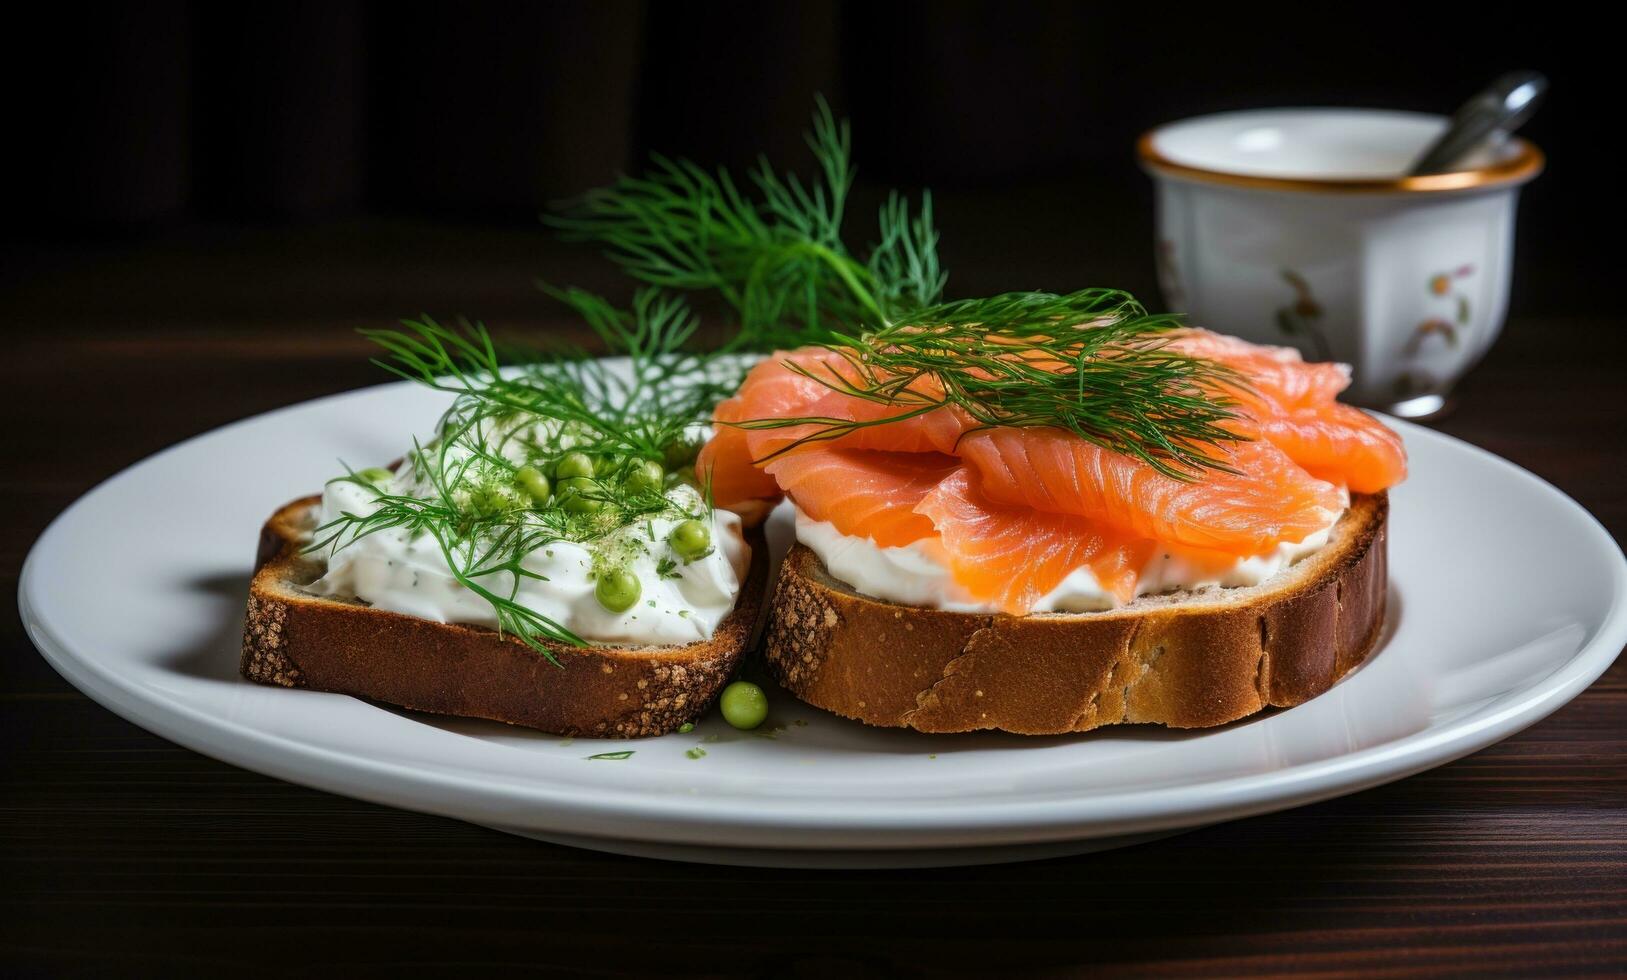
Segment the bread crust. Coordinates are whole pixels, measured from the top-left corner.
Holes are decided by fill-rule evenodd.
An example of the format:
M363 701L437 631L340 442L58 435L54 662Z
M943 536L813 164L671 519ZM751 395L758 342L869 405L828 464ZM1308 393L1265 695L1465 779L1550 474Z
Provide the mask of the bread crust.
M443 624L305 592L300 588L320 575L323 563L299 555L321 497L306 497L283 506L264 526L250 591L240 667L244 676L259 683L342 693L431 713L491 719L566 736L633 738L665 734L700 716L733 673L748 645L761 608L768 568L767 549L760 528L745 533L752 550L750 567L735 606L708 640L681 646L637 648L546 644L563 666L557 668L521 640L478 626Z
M993 729L1032 735L1077 732L1120 723L1156 723L1179 729L1223 725L1272 706L1295 706L1323 692L1373 653L1381 633L1387 598L1387 495L1357 495L1326 546L1260 586L1145 598L1117 610L1095 613L1012 616L957 613L899 605L858 594L828 575L814 552L797 544L783 563L765 634L766 663L782 685L807 703L868 724L937 733Z

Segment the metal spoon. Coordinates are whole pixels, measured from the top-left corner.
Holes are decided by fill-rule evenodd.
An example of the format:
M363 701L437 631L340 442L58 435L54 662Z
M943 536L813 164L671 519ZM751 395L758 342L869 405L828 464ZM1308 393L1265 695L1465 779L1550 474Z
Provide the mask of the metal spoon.
M1506 73L1469 100L1456 112L1444 133L1420 155L1409 170L1410 176L1450 172L1462 163L1462 159L1493 135L1510 133L1528 120L1539 104L1548 87L1548 79L1539 72L1524 70Z

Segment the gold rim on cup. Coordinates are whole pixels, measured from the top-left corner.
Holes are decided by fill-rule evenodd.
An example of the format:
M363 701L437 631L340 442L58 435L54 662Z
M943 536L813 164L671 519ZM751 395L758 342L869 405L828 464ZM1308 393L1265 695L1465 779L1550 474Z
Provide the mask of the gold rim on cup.
M1154 137L1164 126L1143 133L1137 142L1137 154L1143 165L1159 173L1203 183L1260 190L1347 193L1409 193L1455 191L1523 183L1540 173L1545 163L1544 155L1535 145L1518 136L1511 139L1518 151L1506 158L1481 167L1439 174L1402 176L1391 178L1305 178L1256 175L1216 170L1179 163L1163 154L1155 145Z

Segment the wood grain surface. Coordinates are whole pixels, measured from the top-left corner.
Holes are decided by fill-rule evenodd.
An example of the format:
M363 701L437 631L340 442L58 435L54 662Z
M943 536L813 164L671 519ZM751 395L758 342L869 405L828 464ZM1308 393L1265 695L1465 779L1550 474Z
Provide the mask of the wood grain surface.
M1186 976L1229 974L1486 975L1612 974L1627 969L1627 660L1547 721L1467 759L1388 786L1307 808L1230 823L1117 852L1004 866L901 872L776 871L690 866L577 851L293 786L205 758L127 724L70 688L34 652L11 605L0 629L0 973L280 974L295 963L348 973L485 968L566 975L883 976L1100 973ZM509 327L552 327L522 285L539 260L527 240L441 237L441 253L403 252L389 230L331 234L318 257L287 235L218 255L206 237L179 249L38 260L27 283L7 291L4 322L18 329L5 388L7 460L0 474L0 585L13 597L23 556L48 521L93 484L160 448L238 417L380 380L350 327L376 324L427 294L450 313L465 308ZM1608 317L1522 315L1460 391L1459 409L1438 427L1531 469L1582 502L1620 541L1627 528L1627 392L1622 324ZM256 530L244 528L245 563Z

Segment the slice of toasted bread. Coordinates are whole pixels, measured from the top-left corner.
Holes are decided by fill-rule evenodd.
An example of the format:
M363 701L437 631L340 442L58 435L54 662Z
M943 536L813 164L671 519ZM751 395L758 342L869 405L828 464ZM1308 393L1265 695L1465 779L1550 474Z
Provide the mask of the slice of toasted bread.
M251 584L241 661L242 674L255 682L347 694L432 713L490 719L568 736L641 737L665 734L700 716L733 673L749 642L762 602L768 568L767 549L760 528L746 532L752 561L734 609L722 620L711 639L681 646L636 647L548 645L562 666L555 666L521 640L481 627L433 622L303 590L324 572L325 562L299 554L316 520L319 496L288 503L271 517L262 531L255 574Z
M1025 735L1077 732L1118 723L1156 723L1178 728L1208 727L1234 721L1270 706L1294 706L1325 691L1374 651L1381 631L1387 596L1386 540L1387 496L1356 496L1326 546L1258 586L1146 596L1116 610L1083 614L991 615L960 613L898 605L859 594L830 576L812 550L797 544L783 564L766 631L766 660L779 682L814 706L869 724L944 733L996 728Z

